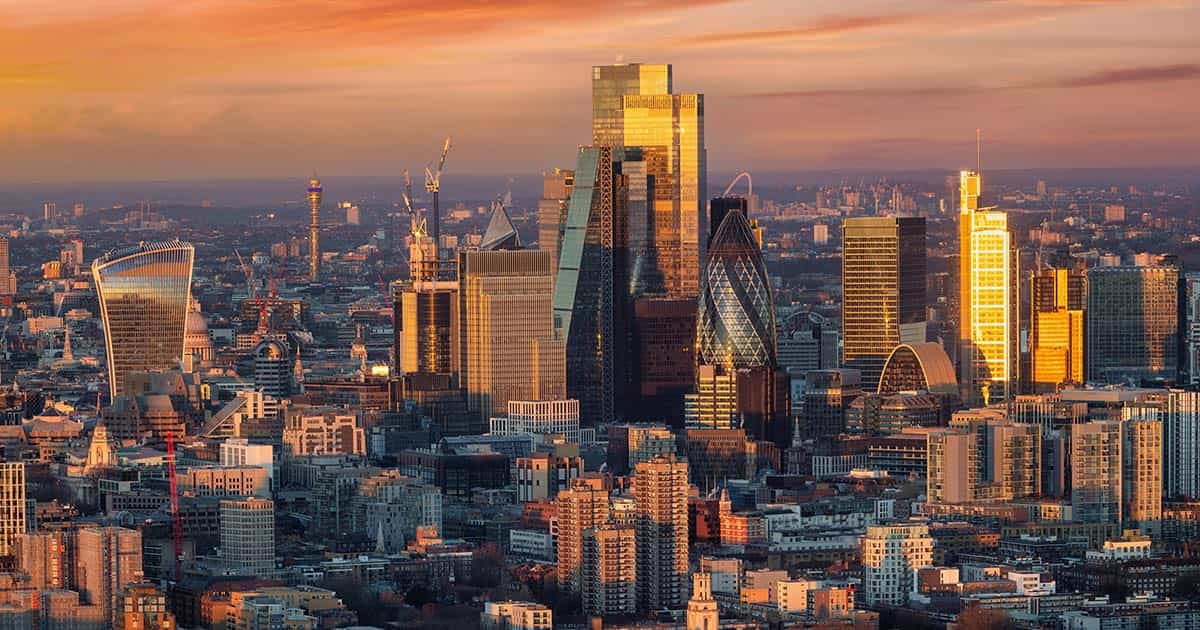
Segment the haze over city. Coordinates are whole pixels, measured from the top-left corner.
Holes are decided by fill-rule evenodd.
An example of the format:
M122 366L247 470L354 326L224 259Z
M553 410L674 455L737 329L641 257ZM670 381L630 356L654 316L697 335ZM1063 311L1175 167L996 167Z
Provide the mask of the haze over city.
M460 173L533 174L572 158L575 146L587 143L589 78L580 66L669 58L676 65L676 83L707 95L707 135L715 171L954 168L972 165L975 128L986 129L986 165L992 168L1200 165L1200 125L1193 105L1200 97L1200 6L1187 0L923 0L907 2L725 0L613 1L347 0L343 2L232 0L169 3L150 0L45 3L34 0L10 0L0 5L0 182L298 177L316 170L327 175L395 175L403 165L423 164L446 132L456 136L455 170Z

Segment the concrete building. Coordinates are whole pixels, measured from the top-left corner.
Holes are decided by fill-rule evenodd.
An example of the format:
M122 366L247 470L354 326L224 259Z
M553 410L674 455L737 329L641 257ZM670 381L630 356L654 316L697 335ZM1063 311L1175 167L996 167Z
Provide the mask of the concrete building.
M12 554L12 547L18 537L27 531L27 518L25 464L21 462L0 462L0 555Z
M283 445L285 449L290 449L291 456L343 454L352 455L366 455L365 432L359 424L357 415L337 408L328 407L288 406L282 411L284 418Z
M868 527L862 542L863 586L864 601L869 605L905 606L911 593L915 592L915 571L933 565L933 540L925 524L900 524L896 525Z
M75 583L81 598L91 605L98 606L102 616L109 624L113 624L121 609L120 595L126 586L142 582L144 578L142 558L142 536L140 531L116 527L81 528L76 535L77 552L76 557Z
M273 501L255 498L241 499L225 499L220 502L220 533L221 557L230 569L245 575L270 576L275 574L275 505Z
M267 470L257 466L219 466L217 467L193 467L184 472L178 479L180 492L192 494L196 496L256 496L262 498L271 498L271 488Z
M490 433L501 435L527 434L536 435L563 435L568 442L579 443L580 438L579 427L579 404L577 400L556 400L534 401L510 400L507 405L507 415L502 417L494 417L490 419Z
M687 630L717 630L719 626L719 613L717 603L712 596L712 575L704 572L699 572L692 575L692 592L687 604L685 620Z
M517 501L525 502L552 499L562 490L568 488L572 480L581 476L584 468L583 458L578 456L561 456L541 452L518 458L513 462L517 481Z
M500 602L485 602L483 611L480 616L480 627L484 630L552 630L553 624L553 617L551 609L541 604L530 602L504 601Z
M220 465L225 466L257 466L267 470L268 479L272 488L274 488L274 464L273 447L268 444L252 444L244 438L230 438L221 442L220 449Z
M688 523L687 500L689 484L687 463L671 457L660 457L637 465L633 482L636 505L637 541L637 585L639 610L646 611L682 607L687 599L688 549Z
M636 585L637 576L636 529L607 524L584 531L583 539L582 599L584 613L593 616L620 615L634 615L637 610Z
M585 531L602 526L609 520L609 496L601 480L597 478L582 478L574 481L569 489L559 492L556 501L556 515L558 531L557 550L557 570L559 589L563 591L581 593L583 586L583 540Z

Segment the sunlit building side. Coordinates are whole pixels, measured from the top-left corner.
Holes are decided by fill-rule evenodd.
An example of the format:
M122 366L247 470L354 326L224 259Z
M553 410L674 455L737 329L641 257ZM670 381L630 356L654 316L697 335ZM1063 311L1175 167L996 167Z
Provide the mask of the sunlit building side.
M158 242L144 242L133 247L110 251L92 263L92 272L99 299L103 323L107 358L110 395L114 398L125 393L126 381L130 373L176 368L182 358L194 257L193 245L177 240Z

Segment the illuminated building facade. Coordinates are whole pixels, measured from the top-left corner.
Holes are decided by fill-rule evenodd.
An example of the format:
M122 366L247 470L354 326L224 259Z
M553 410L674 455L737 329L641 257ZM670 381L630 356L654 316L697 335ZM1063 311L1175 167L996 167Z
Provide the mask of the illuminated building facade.
M902 343L923 343L926 335L926 220L919 217L854 217L843 221L842 292L842 366L859 370L862 375L862 387L867 390L876 390L885 361L895 347Z
M711 241L701 281L701 292L697 309L696 342L697 379L695 392L687 398L687 423L690 428L728 428L732 425L723 412L731 407L737 410L741 424L756 439L772 440L783 449L791 445L791 423L789 419L786 375L778 369L773 297L758 241L750 222L741 210L731 209L723 218Z
M26 523L27 515L25 466L24 462L0 462L0 555L8 555L14 553L13 545L21 535L26 534Z
M619 615L632 615L636 613L636 537L634 528L621 527L611 524L606 524L584 531L583 536L583 565L582 600L584 613L590 616Z
M111 251L92 262L92 272L99 299L104 328L110 393L112 398L126 394L126 381L130 373L177 368L182 359L194 256L194 247L189 243L174 240L161 242L145 242L133 247Z
M621 64L593 67L593 146L639 148L653 185L643 218L638 216L640 208L631 206L629 239L633 266L632 285L635 294L663 294L674 297L693 297L697 294L700 257L699 239L704 196L707 186L703 94L673 94L672 67L668 64Z
M609 498L599 479L587 478L573 481L570 488L559 492L556 499L556 515L558 526L557 555L557 573L559 590L566 592L583 593L584 534L587 530L600 527L609 520Z
M319 240L320 205L322 201L323 189L319 180L312 178L306 191L310 212L309 252L310 256L310 280L314 282L319 279L320 249Z
M1161 532L1163 493L1163 424L1154 413L1151 417L1138 417L1122 421L1122 442L1121 447L1122 469L1122 523L1124 528L1137 528L1144 534L1157 537Z
M507 411L509 401L557 400L565 396L565 349L562 341L554 338L552 321L553 267L550 252L535 250L464 251L459 258L460 280L459 297L461 301L458 338L461 344L459 380L466 389L469 409L484 420Z
M1031 372L1030 379L1034 393L1047 393L1056 391L1067 383L1084 384L1084 315L1086 280L1082 273L1069 269L1040 269L1030 279L1030 345Z
M574 181L574 171L556 168L549 172L543 173L543 192L538 201L538 249L549 253L553 264L557 269L558 254L565 224L567 209Z
M959 358L963 398L970 406L1008 400L1016 394L1019 362L1018 339L1017 284L1018 272L1016 250L1005 212L978 206L982 185L981 174L964 170L960 175L960 286L959 317L960 347Z
M637 590L638 610L645 611L682 608L688 598L688 464L668 455L636 465L633 483L636 506Z
M1170 263L1157 266L1122 267L1096 267L1088 271L1086 315L1086 376L1089 381L1104 383L1122 383L1144 379L1176 379L1178 366L1180 273L1178 268Z

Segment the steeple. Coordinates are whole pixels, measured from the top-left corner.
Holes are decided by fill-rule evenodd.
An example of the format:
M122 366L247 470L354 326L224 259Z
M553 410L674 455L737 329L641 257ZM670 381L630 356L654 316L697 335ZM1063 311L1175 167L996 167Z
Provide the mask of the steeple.
M74 361L71 344L71 328L69 324L64 326L65 330L63 347L62 352L62 361Z
M686 613L686 630L718 630L719 622L719 615L716 601L712 597L711 587L712 577L710 573L704 572L693 573L692 595L688 602Z

